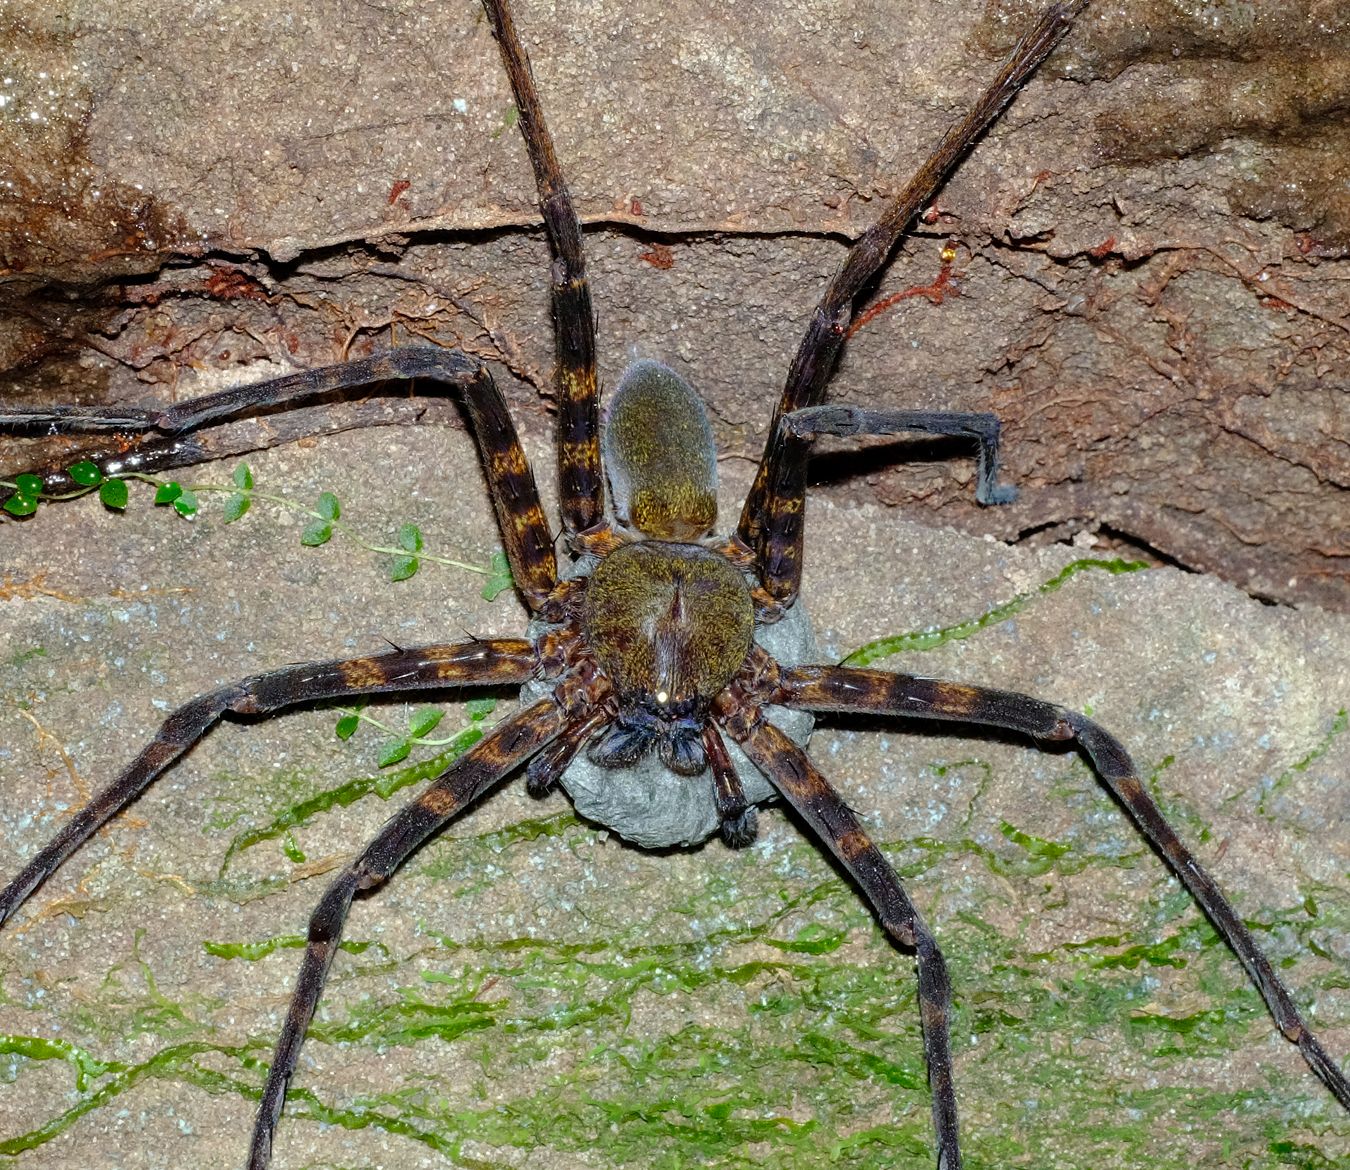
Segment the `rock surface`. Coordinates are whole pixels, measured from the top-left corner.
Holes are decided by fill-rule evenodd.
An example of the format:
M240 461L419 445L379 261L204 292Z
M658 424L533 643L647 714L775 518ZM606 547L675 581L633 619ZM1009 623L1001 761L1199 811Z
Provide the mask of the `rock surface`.
M884 306L853 339L833 393L860 405L995 410L1007 421L1006 459L1022 500L993 514L974 508L962 469L939 460L898 475L882 457L829 476L839 499L888 503L909 518L1046 544L1085 527L1157 559L1219 574L1254 595L1350 610L1345 389L1350 383L1350 194L1345 187L1350 9L1335 0L1272 0L1256 5L1187 0L1094 0L1067 41L939 195L940 214L901 248L875 292ZM0 394L41 401L158 400L197 393L200 378L258 377L261 362L310 368L421 336L502 361L521 379L510 388L527 427L542 438L551 394L546 272L532 185L492 40L474 0L272 4L11 0L0 19L10 53L0 92ZM721 2L523 3L518 15L587 236L599 312L602 372L611 386L632 352L671 362L712 402L719 446L736 457L759 452L770 402L824 279L951 119L978 93L1030 14L1025 1L884 0Z
M644 854L575 821L561 796L534 803L517 780L447 831L355 910L279 1133L276 1167L824 1166L930 1168L929 1121L911 959L886 944L848 886L780 810L767 812L755 847ZM1073 753L1040 752L1017 740L871 720L826 724L811 751L888 852L946 950L956 989L956 1079L970 1165L1043 1165L1047 1148L1064 1170L1338 1164L1350 1155L1350 1123L1275 1028L1235 961ZM1029 691L1091 713L1125 740L1166 812L1227 890L1338 1057L1350 1050L1350 824L1349 633L1333 614L1260 605L1219 581L1174 570L1063 572L1091 548L1021 549L904 521L885 508L814 501L808 512L807 584L823 649L833 659L883 636L935 630L879 665ZM225 725L41 889L0 936L0 1145L16 1170L79 1166L236 1170L300 954L294 947L326 879L415 789L346 801L363 777L401 777L433 748L381 772L379 732L335 738L333 711ZM192 524L154 507L139 486L125 516L79 501L0 528L0 847L8 873L143 742L170 708L219 683L279 663L523 629L523 609L510 593L485 603L478 575L427 560L411 581L388 583L387 562L338 535L318 550L299 546L304 520L261 494L305 502L333 489L353 530L384 545L403 521L420 525L428 553L483 565L498 543L465 433L432 426L345 435L251 459L257 499L244 519L225 526L217 495ZM743 463L724 463L725 519L749 481ZM229 486L232 468L214 464L184 475L185 482ZM453 702L437 736L473 723ZM409 708L383 703L370 714L400 726Z

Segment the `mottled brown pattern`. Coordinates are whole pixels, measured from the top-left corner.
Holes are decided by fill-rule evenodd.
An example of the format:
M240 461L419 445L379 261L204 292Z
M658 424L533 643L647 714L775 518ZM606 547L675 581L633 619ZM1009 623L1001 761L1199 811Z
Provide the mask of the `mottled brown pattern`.
M1040 738L1062 739L1065 722L1073 714L1055 705L1017 693L876 670L830 667L802 666L784 672L783 683L791 704L814 710L852 710L920 716L935 719L967 721L1019 730Z
M863 853L872 848L872 844L864 834L847 831L840 835L837 841L837 847L842 858L855 859Z
M466 388L467 407L488 473L488 483L515 582L532 609L539 611L557 585L557 566L551 532L539 501L537 486L504 403L484 369Z
M504 4L486 4L486 9L511 86L521 129L534 172L545 229L556 260L552 288L559 372L558 471L563 522L569 533L581 533L601 522L604 514L602 473L600 464L594 315L586 275L580 228L543 115L528 58L520 42L510 11Z
M410 348L154 409L109 414L75 407L0 414L6 425L161 433L163 463L99 462L101 470L173 466L171 447L197 426L365 388L372 380L428 378L455 390L464 402L516 586L535 617L531 639L487 639L282 667L220 687L176 708L132 764L65 823L0 896L1 923L83 842L229 715L262 715L315 702L460 685L530 684L531 705L501 722L392 818L328 887L312 916L297 985L264 1085L247 1166L264 1170L290 1079L356 892L376 888L449 819L518 767L535 793L561 780L587 816L572 762L629 770L600 772L605 793L636 791L622 817L596 819L646 845L688 844L717 831L735 848L753 841L762 779L736 773L729 736L851 876L891 940L914 956L939 1166L958 1170L961 1161L949 1039L950 982L942 952L882 851L810 757L770 721L773 706L964 722L1075 745L1192 894L1245 966L1282 1030L1342 1104L1350 1108L1350 1083L1322 1047L1244 924L1159 812L1123 746L1100 726L1069 709L1013 692L882 671L808 665L784 669L753 638L755 629L789 616L800 583L807 457L815 434L891 433L898 428L980 440L977 499L996 503L997 420L986 414L817 407L848 331L855 296L872 281L917 211L1062 35L1082 0L1051 7L1019 45L1001 74L852 248L820 300L787 378L768 444L735 536L715 539L716 453L705 409L679 375L658 363L634 362L621 382L601 445L593 315L579 226L544 121L529 65L503 0L485 0L519 114L553 262L550 279L558 362L557 472L567 552L588 554L560 581L552 531L506 404L483 364L456 351ZM673 792L676 824L665 836L639 837L632 822L654 823L661 794ZM703 819L687 831L677 821L690 808ZM604 470L612 487L610 520L604 508ZM654 754L666 771L639 771Z
M338 665L337 669L346 685L349 689L362 689L378 685L386 680L387 676L383 666L376 658L356 658Z
M416 803L422 810L438 818L449 816L463 806L463 800L460 795L436 784L421 795Z
M1145 788L1124 746L1100 725L1072 711L1017 693L884 672L833 667L800 667L784 672L782 683L788 705L815 710L855 711L913 717L960 720L1019 731L1036 738L1058 739L1068 732L1091 762L1098 776L1125 808L1140 831L1163 856L1243 964L1285 1036L1297 1044L1306 1061L1348 1110L1350 1106L1350 1082L1306 1025L1286 987L1216 883L1177 836Z
M190 700L168 715L156 736L107 787L63 825L59 833L25 865L18 876L0 894L0 925L85 841L158 778L165 770L205 737L225 713L265 714L320 700L342 699L378 691L412 691L455 683L519 684L532 675L536 661L531 644L521 639L503 639L391 652L385 655L284 667L247 678Z
M309 923L309 936L296 985L258 1105L258 1123L247 1152L249 1170L263 1170L271 1160L271 1145L306 1029L314 1014L356 890L375 888L448 819L559 733L560 719L557 709L545 699L499 727L453 764L423 795L388 822L365 850L329 886ZM501 745L509 738L517 743L514 754Z
M604 462L609 476L616 518L650 539L692 541L706 536L716 520L716 453L711 429L700 400L689 385L671 370L654 362L633 362L615 390L608 408L603 439Z
M1130 802L1136 800L1142 795L1142 788L1138 779L1133 776L1126 776L1116 780L1116 788L1123 801Z
M950 1019L951 988L940 949L894 871L866 833L851 810L807 756L773 724L763 723L737 738L749 758L761 769L854 879L885 930L901 945L915 950L925 1054L931 1088L939 1167L957 1168L961 1165L954 1093L951 1082Z
M968 686L949 682L935 685L933 695L933 707L955 718L964 718L976 711L980 704L980 696L977 690Z
M717 554L697 546L647 541L623 547L599 563L586 594L583 620L587 636L622 699L638 700L673 709L703 709L730 681L744 662L753 638L753 606L744 577Z
M274 1132L306 1030L316 1008L354 893L378 886L443 824L560 733L562 717L550 700L544 700L497 727L449 768L422 796L393 817L364 851L331 882L310 922L307 944L295 990L261 1097L247 1165L250 1170L264 1170L270 1160Z

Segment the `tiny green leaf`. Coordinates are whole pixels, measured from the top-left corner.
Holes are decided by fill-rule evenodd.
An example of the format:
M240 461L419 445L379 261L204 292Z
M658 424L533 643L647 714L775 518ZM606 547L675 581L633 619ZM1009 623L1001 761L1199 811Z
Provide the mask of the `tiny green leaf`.
M192 519L197 513L200 507L199 501L193 492L183 488L178 498L173 501L172 506L181 516L187 519Z
M411 741L404 739L387 741L383 748L377 762L379 767L383 768L388 767L405 759L411 751Z
M410 522L402 525L399 530L397 538L399 546L411 553L421 552L423 548L423 538L419 527L415 524Z
M117 510L125 509L128 502L128 488L126 482L121 479L106 479L99 485L99 496L101 501L106 507Z
M32 514L38 506L38 499L16 492L3 502L3 510L14 516L24 516Z
M359 726L360 720L358 714L350 713L339 718L335 727L335 734L341 740L345 741L351 738Z
M514 583L507 557L501 549L492 554L488 564L488 579L480 593L484 600L492 601L501 593L512 588Z
M295 840L294 836L288 832L283 839L283 852L288 859L295 863L303 863L306 859L306 855Z
M250 469L247 464L242 463L235 467L232 476L235 486L243 491L247 491L253 488L253 478Z
M340 506L338 498L333 492L323 491L318 498L316 509L323 518L330 521L338 520L340 514Z
M332 525L326 520L313 520L303 529L300 539L302 545L309 547L316 547L327 543L332 535Z
M491 136L494 140L508 130L514 127L519 117L519 112L515 105L507 108L498 127Z
M497 700L490 698L476 698L466 702L464 706L465 713L474 721L480 721L492 712L495 708Z
M15 482L18 492L23 495L36 499L42 493L44 485L42 477L31 474L22 474L17 476Z
M399 556L394 558L389 574L390 580L396 582L408 579L415 575L420 567L420 559L414 556Z
M410 718L409 727L409 737L415 739L423 737L430 733L442 720L444 712L434 707L424 707L416 709Z
M182 497L184 490L178 481L167 481L158 485L154 499L154 505L161 505L170 504Z
M251 497L245 494L237 492L232 494L226 499L224 507L224 519L226 524L231 523L243 517L249 509L251 502Z
M84 486L95 486L103 481L103 475L95 463L85 460L70 466L66 469L72 480Z

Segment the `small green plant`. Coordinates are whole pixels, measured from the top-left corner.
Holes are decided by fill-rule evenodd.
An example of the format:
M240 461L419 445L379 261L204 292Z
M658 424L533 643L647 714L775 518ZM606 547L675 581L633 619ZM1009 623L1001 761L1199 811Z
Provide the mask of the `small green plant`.
M400 526L391 545L370 541L341 520L341 503L334 491L322 491L313 507L285 496L257 491L250 467L243 462L235 467L229 485L207 483L188 486L135 471L107 477L92 461L82 461L64 469L79 489L59 495L45 493L43 480L37 475L21 475L12 481L0 480L0 488L12 491L0 507L14 517L32 516L42 501L69 500L97 491L101 502L112 510L124 511L130 502L129 481L140 480L154 487L153 504L169 507L184 519L193 520L202 508L198 495L223 494L223 517L226 524L241 520L258 500L309 517L299 541L305 547L320 547L338 533L370 552L390 558L386 571L391 581L404 581L415 575L425 561L480 574L488 578L481 592L484 599L490 601L513 586L507 558L499 548L484 565L471 564L426 551L421 529L411 521Z
M378 729L388 736L377 760L378 767L387 768L403 761L410 753L414 746L438 748L453 744L463 733L444 738L430 738L430 734L441 722L445 713L440 708L425 706L412 710L405 729L401 730L369 715L360 707L339 707L340 716L335 726L335 734L343 741L349 740L363 722ZM469 700L464 705L464 713L475 726L495 710L496 700L491 698Z
M44 483L40 476L30 474L18 475L14 481L0 481L0 488L11 488L13 493L0 506L9 514L18 517L32 515L41 500L64 499L75 498L97 489L101 502L112 510L124 510L130 497L125 477L105 477L97 465L89 461L81 461L66 468L66 472L74 482L80 485L79 490L60 496L50 496L43 492Z

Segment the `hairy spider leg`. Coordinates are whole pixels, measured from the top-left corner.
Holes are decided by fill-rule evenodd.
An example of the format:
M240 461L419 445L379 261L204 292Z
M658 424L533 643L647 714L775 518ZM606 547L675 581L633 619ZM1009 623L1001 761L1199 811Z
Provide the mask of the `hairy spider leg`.
M34 433L46 429L53 433L115 432L153 430L162 412L158 409L116 406L98 406L55 405L40 407L0 407L0 428L19 433Z
M421 408L411 400L391 410L388 403L362 402L340 415L320 409L277 412L247 429L232 424L169 436L154 435L153 419L163 412L155 408L138 412L142 418L125 409L120 417L109 413L110 425L101 429L113 432L116 438L46 454L43 465L18 468L16 472L40 476L47 499L60 498L62 493L84 494L87 489L75 482L64 469L77 463L90 462L106 477L128 472L151 475L246 454L300 440L398 421L403 424L416 417ZM91 430L95 428L64 425L64 421L52 422L35 431L28 418L16 411L0 412L0 431L20 435L58 435ZM0 506L14 493L0 484ZM81 407L52 407L43 412L80 411ZM0 478L13 479L13 475L0 468Z
M1173 870L1242 963L1284 1036L1296 1045L1310 1067L1345 1108L1350 1109L1350 1081L1315 1036L1268 959L1210 875L1177 836L1145 788L1132 761L1120 742L1093 721L1068 709L1015 692L881 671L829 666L799 666L785 670L780 678L784 694L775 701L813 711L842 711L956 721L1021 732L1037 740L1073 743L1086 754L1096 773L1145 836Z
M1087 0L1051 6L1020 41L996 77L967 114L948 131L901 192L888 204L880 218L852 245L817 306L796 353L770 426L769 437L751 490L743 507L736 533L759 556L763 586L780 604L791 604L800 590L804 490L809 441L780 426L784 414L821 403L851 322L855 297L886 263L895 245L953 168L1055 47Z
M931 1092L939 1170L959 1170L961 1162L950 1044L951 986L945 962L936 941L906 893L897 874L870 838L846 803L801 748L770 723L760 720L739 735L744 724L734 717L725 721L724 727L851 876L873 908L884 931L899 943L915 951L924 1053Z
M375 838L326 890L310 920L306 947L297 981L259 1103L247 1166L249 1170L264 1170L269 1164L274 1134L308 1026L317 1005L355 893L378 887L422 844L501 779L549 744L563 730L565 717L557 703L546 697L499 724L384 826Z
M173 436L271 407L288 408L314 397L386 381L422 378L456 388L462 396L481 459L514 581L532 610L539 611L557 584L557 567L550 528L540 503L537 486L504 400L484 364L459 352L428 347L408 347L339 365L310 370L201 396L160 411L129 412L69 407L12 410L0 416L0 426L57 426L66 430L105 429L107 419L132 420L140 427ZM95 460L105 475L139 470L141 454L110 453ZM76 486L64 470L44 475L45 491L60 491Z
M559 374L557 441L560 504L564 527L569 534L580 534L604 523L603 479L599 442L599 394L595 356L596 326L586 274L581 230L544 118L528 58L520 42L510 11L500 0L482 0L509 79L519 119L519 126L534 172L544 226L554 258L551 276L551 288Z
M1000 423L996 415L986 412L968 412L901 410L876 411L842 404L828 404L798 410L784 416L783 424L799 438L812 439L823 434L835 436L888 435L904 432L975 439L977 446L977 479L975 495L978 502L985 505L1008 503L1016 498L1017 490L1012 484L998 483Z
M573 760L594 734L610 723L611 717L607 710L600 708L589 715L574 720L551 744L532 759L526 770L526 787L530 795L537 798L544 796L554 787Z
M520 684L530 677L537 661L531 642L522 639L502 638L449 645L438 645L371 656L289 666L248 677L199 696L176 708L134 760L111 782L63 824L59 832L0 893L0 924L4 923L70 855L202 739L226 714L263 715L312 702L364 695L446 687Z
M560 507L566 531L575 535L604 524L603 476L599 448L599 394L595 354L596 329L579 223L545 121L528 60L507 6L499 0L482 0L510 82L521 131L535 175L541 213L553 256L551 287L560 384L557 441ZM0 411L0 427L32 433L38 427L52 433L167 430L160 420L172 413L132 408L56 407ZM128 470L161 470L203 462L217 456L209 440L195 439L185 433L208 422L208 418L180 427L182 438L148 441L135 451L79 452L74 458L93 462L105 475ZM79 485L55 468L40 470L47 493L77 490ZM258 384L283 386L292 380L329 372L320 370ZM352 389L377 378L350 379L328 389ZM182 404L187 407L233 394L228 391ZM306 390L283 401L293 404L316 390ZM364 362L354 362L343 368L361 368Z
M731 848L745 848L756 840L758 829L757 809L748 802L743 786L716 725L709 721L703 727L703 742L704 752L714 781L714 795L720 823L719 830L724 843Z

